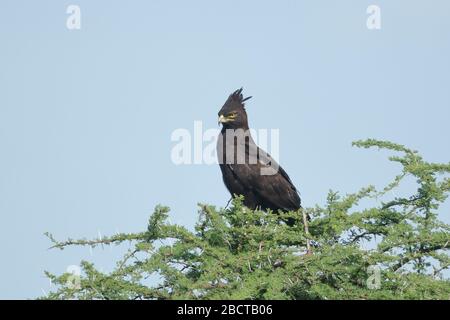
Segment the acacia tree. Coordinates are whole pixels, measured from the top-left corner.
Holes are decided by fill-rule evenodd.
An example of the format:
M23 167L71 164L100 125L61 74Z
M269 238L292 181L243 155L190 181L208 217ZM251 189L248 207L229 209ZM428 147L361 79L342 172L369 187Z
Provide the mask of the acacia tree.
M325 204L303 209L303 212L276 213L250 210L242 205L242 199L237 197L229 208L219 209L209 205L200 205L198 221L193 231L182 226L168 223L168 207L157 206L149 220L147 230L139 233L117 234L107 238L58 241L48 234L55 248L63 249L72 246L88 246L109 245L132 242L131 248L109 273L100 272L93 264L85 261L81 262L82 274L75 285L70 279L73 275L66 273L58 276L46 273L56 286L55 290L43 298L52 299L324 299L450 299L450 281L444 275L450 264L449 250L450 226L438 220L438 209L447 198L450 188L450 164L427 163L418 153L398 144L374 140L353 142L356 147L388 149L396 154L388 159L401 165L402 171L382 191L369 186L355 193L342 196L330 190ZM415 178L418 188L408 197L392 197L393 192L408 175ZM310 217L309 230L305 233L302 216L305 212ZM149 284L144 280L153 275L158 275L158 279ZM311 243L312 253L308 254L306 247L307 242ZM289 218L297 222L291 226L285 223ZM362 206L361 200L375 205Z

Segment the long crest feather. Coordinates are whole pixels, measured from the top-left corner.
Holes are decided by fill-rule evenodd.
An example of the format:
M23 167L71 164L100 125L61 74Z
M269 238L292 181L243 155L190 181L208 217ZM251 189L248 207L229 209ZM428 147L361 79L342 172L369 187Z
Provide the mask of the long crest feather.
M245 104L243 103L246 101L253 97L251 96L244 98L242 93L243 89L243 87L241 87L241 88L233 92L230 96L232 99L233 100L239 103Z

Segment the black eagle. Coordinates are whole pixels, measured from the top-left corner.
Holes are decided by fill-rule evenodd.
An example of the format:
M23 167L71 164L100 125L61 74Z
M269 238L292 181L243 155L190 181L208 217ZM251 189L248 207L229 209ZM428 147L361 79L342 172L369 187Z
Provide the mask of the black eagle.
M295 211L301 208L301 200L297 190L286 172L263 150L256 145L250 134L244 102L252 97L243 98L242 88L231 94L219 112L219 121L223 126L217 142L217 151L220 168L222 172L224 184L233 197L244 195L244 205L251 209L257 209L277 211Z

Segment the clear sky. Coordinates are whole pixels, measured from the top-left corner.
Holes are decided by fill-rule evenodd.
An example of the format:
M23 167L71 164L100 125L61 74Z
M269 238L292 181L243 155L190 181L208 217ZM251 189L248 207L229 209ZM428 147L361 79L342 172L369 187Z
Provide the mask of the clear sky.
M161 0L143 1L46 1L1 0L0 10L0 298L33 298L49 291L50 285L43 273L44 269L59 274L82 259L94 261L101 269L109 270L124 248L48 250L50 243L42 234L48 230L58 239L106 235L118 232L142 231L155 205L162 204L172 207L171 221L192 227L197 219L197 202L224 206L229 198L216 165L175 166L171 160L171 133L178 128L193 130L194 120L201 120L206 128L217 128L217 112L231 91L243 86L245 94L254 96L247 105L251 128L280 128L280 162L300 191L305 207L323 202L329 188L349 193L369 184L383 186L400 168L386 160L386 153L352 148L351 141L370 137L402 143L420 151L429 161L446 162L450 161L450 2L446 0L424 0L260 1ZM370 30L366 27L367 7L372 4L381 7L381 30ZM81 7L81 30L68 30L66 9L71 3ZM440 217L450 223L447 204Z

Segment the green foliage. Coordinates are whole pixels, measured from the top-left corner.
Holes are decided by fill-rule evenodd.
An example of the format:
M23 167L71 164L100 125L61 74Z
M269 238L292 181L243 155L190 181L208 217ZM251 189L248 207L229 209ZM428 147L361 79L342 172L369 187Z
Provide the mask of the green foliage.
M380 192L371 186L352 194L342 196L330 190L325 205L304 209L310 218L309 232L305 232L301 212L279 213L252 211L242 205L242 199L235 198L230 208L220 209L207 205L200 205L199 218L194 231L168 222L168 208L158 206L151 217L146 232L131 234L120 234L106 238L91 240L71 240L59 242L49 235L55 247L61 249L74 245L96 246L132 242L132 248L109 274L101 272L88 262L81 262L82 274L78 282L72 281L73 275L67 273L59 276L46 273L57 289L44 298L49 299L320 299L450 299L450 281L441 273L450 267L449 247L450 226L438 220L437 211L448 195L450 188L450 164L428 163L416 152L390 142L368 140L355 142L355 146L365 148L377 147L397 153L389 159L402 165L402 172ZM397 189L405 177L413 177L417 183L417 190L408 197L392 197L392 190ZM306 254L306 239L312 243L312 254ZM159 280L145 285L146 279L155 274ZM292 227L283 223L289 218L297 222ZM363 200L374 205L361 206Z

